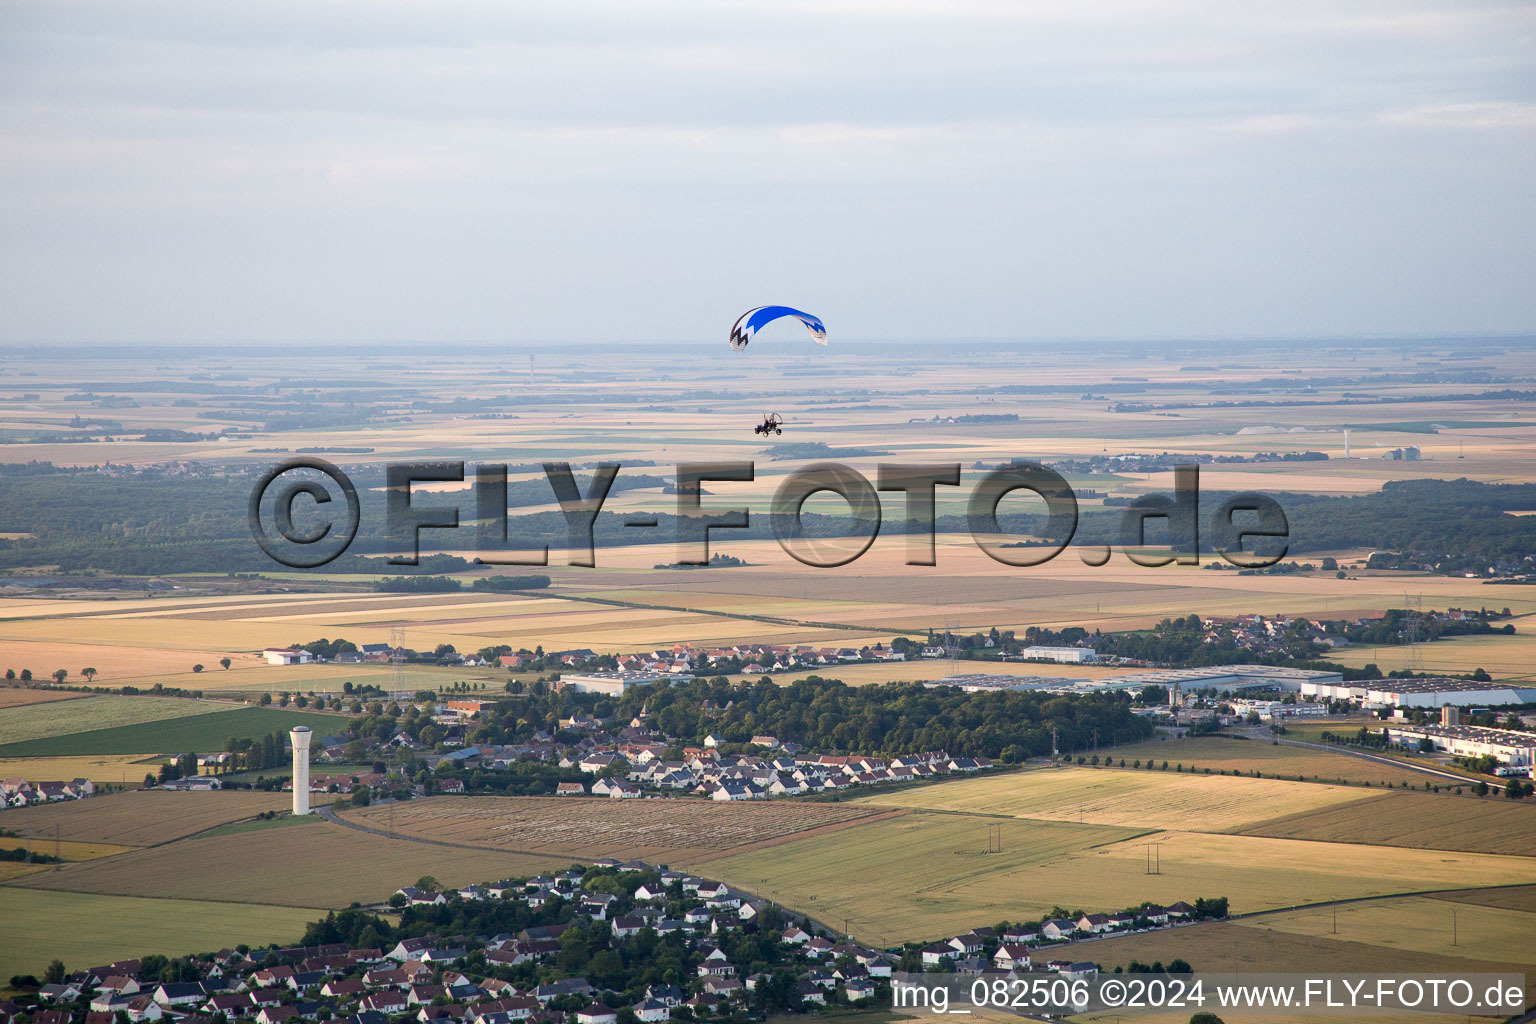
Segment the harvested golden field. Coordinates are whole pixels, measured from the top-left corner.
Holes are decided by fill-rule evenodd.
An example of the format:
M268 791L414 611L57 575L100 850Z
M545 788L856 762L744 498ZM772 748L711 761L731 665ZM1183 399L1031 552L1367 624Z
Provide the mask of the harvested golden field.
M1446 901L1515 910L1536 914L1536 885L1489 889L1474 889L1462 891L1436 894L1433 898Z
M1031 891L1025 906L1018 903L1023 890L1013 879L1032 878L1038 882L1064 865L1141 834L1133 829L1056 822L1008 821L1002 826L1002 853L988 853L988 822L967 816L918 813L903 815L708 862L704 869L709 875L798 909L830 924L848 917L851 931L862 940L884 944L935 937L1004 917L1043 913L1051 908L1061 888L1051 884Z
M14 862L6 861L0 863L0 883L50 869L45 865L35 865L24 862ZM4 841L0 841L0 845L4 845Z
M227 823L250 818L263 811L288 809L291 805L290 795L254 791L174 792L157 790L133 790L81 800L6 811L6 828L51 837L56 833L65 840L139 846L160 844ZM332 799L327 795L313 794L316 803Z
M27 848L35 853L57 856L67 862L78 862L94 860L130 851L136 847L122 845L61 840L56 840L50 835L33 835L20 838L0 838L0 846L8 849Z
M1115 965L1128 966L1132 959L1147 963L1182 958L1199 972L1252 974L1280 970L1297 973L1385 973L1439 977L1451 972L1529 972L1520 961L1501 956L1492 960L1454 955L1454 951L1428 953L1328 935L1304 935L1259 927L1250 925L1246 922L1219 922L1069 944L1052 950L1051 958L1090 959L1112 970ZM1222 1018L1234 1024L1248 1024L1249 1016L1223 1013ZM1188 1010L1180 1020L1188 1021Z
M1492 961L1506 961L1529 966L1536 965L1536 948L1529 940L1536 932L1536 914L1512 909L1465 904L1421 897L1405 897L1345 904L1334 908L1308 908L1241 921L1242 926L1292 935L1336 938L1399 950ZM1454 911L1455 945L1451 945Z
M183 900L157 900L33 890L0 886L0 919L7 923L0 931L0 960L9 972L40 973L54 957L62 960L73 969L151 953L173 956L212 951L243 942L292 944L302 937L307 922L320 916L313 910Z
M193 675L193 665L202 663L206 674L224 671L218 664L220 657L229 657L234 666L246 667L264 664L258 655L201 646L191 649L144 645L148 643L163 643L165 639L158 628L147 633L141 632L138 643L109 644L39 640L0 639L0 667L30 668L36 677L47 678L58 668L68 669L67 685L121 686L127 680L154 675L162 680L169 675ZM90 623L100 623L100 617L81 620L62 620L84 627L84 635L93 636ZM89 682L83 677L82 670L87 667L95 668L98 674ZM5 635L12 623L0 623L0 635Z
M101 670L103 682L150 681L156 673L173 674L177 684L238 692L296 687L285 671L259 663L260 648L326 636L360 643L388 641L391 626L404 625L412 647L449 643L464 651L499 643L626 652L683 641L718 643L754 641L857 644L944 626L973 629L1082 625L1114 629L1144 627L1171 613L1228 614L1238 607L1314 617L1377 610L1402 604L1402 574L1359 573L1345 581L1326 576L1247 576L1175 566L1147 570L1118 556L1103 567L1087 567L1069 553L1043 566L1002 572L965 537L941 536L936 567L906 566L904 537L881 537L865 557L834 571L813 571L795 562L772 542L713 542L710 549L747 559L747 567L687 572L653 570L679 556L671 544L600 547L596 570L551 564L552 589L532 595L455 594L428 601L414 595L302 594L73 601L0 600L0 645L10 643L15 654L63 659L33 671L69 668L74 679L87 663ZM1413 577L1426 607L1508 605L1519 614L1536 613L1536 596L1530 588L1443 577ZM850 682L888 678L882 665L850 668ZM1068 674L1103 670L1016 665L1006 670ZM585 596L654 607L623 607L586 601ZM231 672L216 667L226 651L237 663ZM200 676L189 675L195 661L207 666Z
M0 686L0 709L8 709L27 705L63 701L81 697L85 694L73 692L27 688L16 686Z
M1112 629L1143 628L1170 614L1230 615L1235 608L1263 608L1266 612L1321 617L1403 605L1402 574L1361 572L1341 581L1330 574L1256 577L1177 566L1151 569L1131 564L1119 553L1105 566L1090 568L1069 553L1044 565L1003 571L965 537L939 536L936 567L906 566L904 537L880 537L865 556L837 570L814 572L796 564L772 541L713 541L709 549L748 560L748 568L662 573L644 570L677 557L671 545L601 548L596 569L578 571L555 565L548 570L558 587L582 594L708 609L720 601L750 596L762 607L788 601L789 617L811 622L840 622L867 628L872 636L897 630L921 633L930 627L969 628L1084 625ZM1411 583L1426 607L1469 606L1510 607L1518 614L1536 613L1536 596L1530 588L1449 577L1415 576Z
M860 805L779 801L725 804L699 799L630 800L565 797L441 797L386 807L373 807L343 812L344 819L402 836L582 860L610 857L697 863L734 849L774 843L803 833L839 829L891 813L888 809Z
M1261 775L1292 780L1299 774L1309 781L1384 784L1420 786L1431 777L1415 771L1346 755L1256 739L1244 739L1216 736L1203 736L1149 742L1111 748L1108 753L1118 763L1123 758L1128 765L1137 760L1169 761L1171 767L1179 763L1225 772L1237 770L1245 774L1257 770ZM1332 724L1334 731L1342 731L1346 726ZM1432 784L1439 784L1445 780L1434 778Z
M449 887L532 874L569 866L573 858L556 854L534 857L392 839L325 822L300 827L270 828L180 841L20 879L16 884L51 890L308 907L344 907L354 901L373 903L384 901L396 888L429 873Z
M235 705L172 697L97 695L70 701L35 704L8 710L0 718L0 745L70 734L78 732L151 722L228 710Z
M1234 830L1288 814L1351 803L1375 795L1366 790L1264 779L1197 775L1167 771L1075 767L1043 769L954 780L857 798L854 803L1134 827L1214 831Z
M987 818L919 812L709 862L708 873L828 921L848 914L860 938L933 939L969 922L1038 918L1055 907L1112 912L1149 900L1166 904L1206 896L1228 896L1234 913L1284 908L1300 903L1465 887L1469 878L1491 885L1536 883L1536 867L1529 859L1183 832L1162 832L1133 838L1129 829L1011 819L1003 823L1003 854L986 854ZM1049 838L1075 832L1079 842L1054 849ZM1146 873L1154 858L1160 873Z
M1516 635L1452 637L1418 645L1416 656L1420 661L1414 671L1464 673L1481 667L1496 679L1529 680L1536 677L1536 639L1531 634L1536 621L1527 614L1515 619ZM1407 668L1408 649L1402 646L1388 647L1359 646L1332 652L1330 659L1351 667L1360 667L1374 662L1383 673Z
M255 694L288 692L342 695L346 681L360 686L370 684L389 690L393 684L391 666L376 664L311 664L299 666L264 666L256 670L221 672L210 676L206 673L199 677L199 686L206 694L248 700ZM502 692L507 676L498 669L441 668L430 666L410 666L402 672L402 683L409 689L435 689L460 681L482 683L493 694Z
M1536 856L1536 806L1492 796L1484 798L1407 792L1386 792L1357 803L1299 812L1241 828L1241 834L1397 847Z
M143 755L92 755L49 757L0 758L0 778L22 777L32 782L47 781L68 781L78 778L86 778L98 784L105 783L137 785L147 771L154 770L155 766L142 764Z

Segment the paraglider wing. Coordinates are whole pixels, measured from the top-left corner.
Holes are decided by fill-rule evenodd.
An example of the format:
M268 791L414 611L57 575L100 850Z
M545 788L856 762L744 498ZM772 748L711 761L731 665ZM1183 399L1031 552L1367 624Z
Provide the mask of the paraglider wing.
M792 317L804 324L816 344L826 345L827 334L825 326L819 318L811 314L787 306L773 305L752 309L742 315L732 327L729 339L732 349L739 352L745 349L752 338L761 328L774 321L784 317Z

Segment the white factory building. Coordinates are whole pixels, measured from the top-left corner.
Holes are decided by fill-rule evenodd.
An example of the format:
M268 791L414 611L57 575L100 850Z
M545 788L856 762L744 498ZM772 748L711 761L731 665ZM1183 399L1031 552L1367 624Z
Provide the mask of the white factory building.
M1276 690L1288 693L1301 693L1304 685L1342 682L1340 672L1298 669L1284 666L1226 665L1203 668L1175 669L1138 672L1097 679L1035 675L1008 675L981 673L953 676L923 683L927 687L956 687L972 692L995 690L1032 690L1067 693L1080 693L1110 690L1138 691L1151 685L1188 690L1212 689L1222 692L1249 690Z
M1436 708L1449 704L1458 707L1493 707L1536 702L1536 687L1453 679L1388 679L1341 682L1309 681L1301 686L1301 694L1320 700L1348 700L1369 707Z
M1268 689L1305 694L1307 685L1315 686L1342 682L1341 672L1301 669L1283 666L1245 665L1224 665L1201 668L1169 669L1134 673L1090 681L1080 680L1077 689L1119 689L1138 690L1149 685L1188 690L1213 689L1223 693L1251 689Z
M1090 663L1095 660L1095 651L1091 648L1051 646L1032 646L1021 649L1018 656L1025 660L1035 660L1077 664Z
M1421 741L1428 740L1435 750L1463 757L1492 756L1505 765L1525 768L1536 763L1536 735L1514 731L1458 725L1404 725L1392 724L1385 729L1389 742L1413 750L1420 749Z
M651 684L664 680L675 685L693 680L694 676L687 674L669 674L634 671L598 671L594 672L563 674L557 686L578 693L597 693L618 697L631 687Z
M300 648L268 648L263 651L263 655L268 664L283 665L308 664L314 660L310 651Z

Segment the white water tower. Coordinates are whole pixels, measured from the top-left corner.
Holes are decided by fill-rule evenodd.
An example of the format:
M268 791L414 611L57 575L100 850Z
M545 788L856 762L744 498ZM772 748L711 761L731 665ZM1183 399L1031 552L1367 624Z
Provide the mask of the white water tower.
M311 730L304 726L297 726L290 731L292 750L293 786L292 813L296 816L310 814L309 752L312 735Z

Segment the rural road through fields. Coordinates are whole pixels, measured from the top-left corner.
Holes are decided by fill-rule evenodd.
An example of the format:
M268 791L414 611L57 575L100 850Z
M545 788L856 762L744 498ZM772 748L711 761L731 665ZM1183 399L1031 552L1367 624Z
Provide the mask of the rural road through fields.
M1321 744L1276 737L1280 743L1304 748L1345 755L1418 772L1435 777L1449 780L1459 785L1473 785L1477 780L1439 769L1419 765L1403 760L1351 749L1347 747Z

